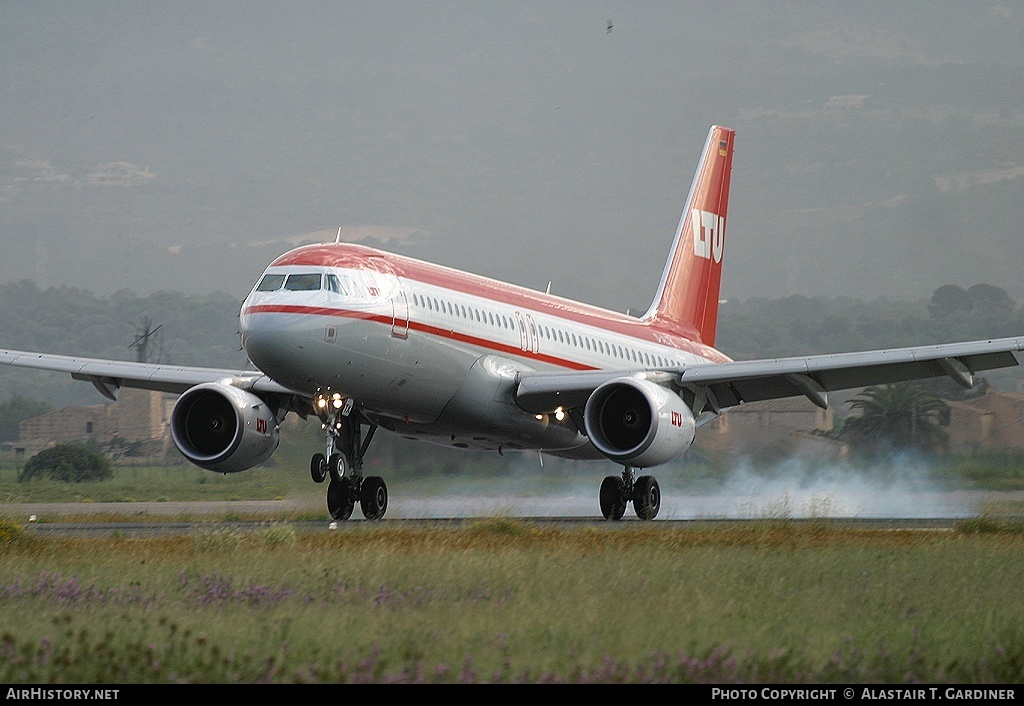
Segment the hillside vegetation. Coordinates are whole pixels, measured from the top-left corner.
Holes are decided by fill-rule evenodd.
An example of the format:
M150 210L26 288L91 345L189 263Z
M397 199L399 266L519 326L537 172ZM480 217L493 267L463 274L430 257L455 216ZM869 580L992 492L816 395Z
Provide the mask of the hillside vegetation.
M778 299L731 300L722 305L718 347L736 359L837 352L1024 334L1024 311L1004 290L984 284L963 288L951 284L937 289L929 301L911 302L794 296ZM243 367L246 361L237 339L238 300L221 293L203 295L165 292L142 297L126 289L105 298L88 291L64 287L41 289L28 280L0 286L0 347L131 360L137 351L131 347L141 322L147 319L160 329L149 354L151 360L184 365ZM63 375L0 367L0 441L16 438L18 421L57 407L106 402L92 387ZM410 443L388 433L375 440L373 457L376 463L407 469L410 476L446 476L497 465L508 471L510 464L540 467L535 455L515 461L489 454L455 454L418 443L409 454ZM303 467L310 447L320 444L318 424L299 424L302 446L286 464ZM1019 389L1021 380L1019 369L989 372L980 388ZM928 390L950 400L968 393L949 380L930 381ZM578 464L546 461L544 473L555 478L562 472L579 474ZM846 405L836 399L836 412L845 413ZM280 464L288 454L279 452L275 458Z
M911 302L801 296L767 299L728 300L721 306L718 347L736 360L858 350L1021 335L1024 331L1024 310L1004 290L983 283L964 288L952 284L938 288L928 301ZM176 364L242 368L247 363L237 335L240 300L224 293L202 294L159 292L145 297L124 289L104 298L86 290L64 287L41 289L28 279L0 286L0 348L133 360L136 352L131 346L144 319L160 327L149 360ZM103 401L90 385L69 382L67 376L0 368L0 402L17 395L56 407Z

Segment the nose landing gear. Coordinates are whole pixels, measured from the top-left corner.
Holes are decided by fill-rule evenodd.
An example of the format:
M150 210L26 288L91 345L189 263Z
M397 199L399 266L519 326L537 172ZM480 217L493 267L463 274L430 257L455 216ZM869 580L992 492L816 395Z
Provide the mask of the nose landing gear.
M317 453L312 456L310 463L310 473L314 482L321 483L330 478L327 493L327 505L331 517L336 520L346 520L350 518L357 501L366 520L375 520L383 517L387 509L388 497L387 487L383 479L377 476L362 477L363 458L377 428L376 424L365 419L361 413L353 409L352 400L328 391L319 393L314 399L314 407L323 424L327 439L326 454ZM368 428L364 439L362 433L364 424Z

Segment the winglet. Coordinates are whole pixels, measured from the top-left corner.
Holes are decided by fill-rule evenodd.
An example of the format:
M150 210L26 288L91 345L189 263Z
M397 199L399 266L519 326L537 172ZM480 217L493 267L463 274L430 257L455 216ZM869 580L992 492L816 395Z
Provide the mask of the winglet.
M688 337L694 337L706 345L713 346L715 342L727 213L735 131L721 126L713 126L710 130L676 232L674 242L653 303L643 318L653 324Z

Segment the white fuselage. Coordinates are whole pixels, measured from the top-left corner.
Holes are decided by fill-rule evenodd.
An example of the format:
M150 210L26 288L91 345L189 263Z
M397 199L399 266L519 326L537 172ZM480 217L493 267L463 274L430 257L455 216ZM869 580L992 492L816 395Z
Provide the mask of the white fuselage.
M453 270L352 245L303 247L276 260L241 307L242 344L255 365L282 385L312 395L327 388L352 398L366 416L397 432L464 448L535 448L566 456L600 457L565 415L532 415L516 407L511 395L517 372L528 370L636 370L674 368L726 360L719 352L671 333L653 329L642 320Z

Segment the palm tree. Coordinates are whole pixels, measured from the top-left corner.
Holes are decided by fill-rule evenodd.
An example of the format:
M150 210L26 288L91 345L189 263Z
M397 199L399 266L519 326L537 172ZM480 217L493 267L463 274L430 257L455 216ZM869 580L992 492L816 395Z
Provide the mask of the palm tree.
M869 387L848 403L852 410L859 410L861 414L849 418L842 429L841 436L854 444L863 446L875 451L887 449L911 448L926 452L937 451L948 447L948 435L942 428L943 412L949 408L942 399L924 390L918 385L907 382Z

